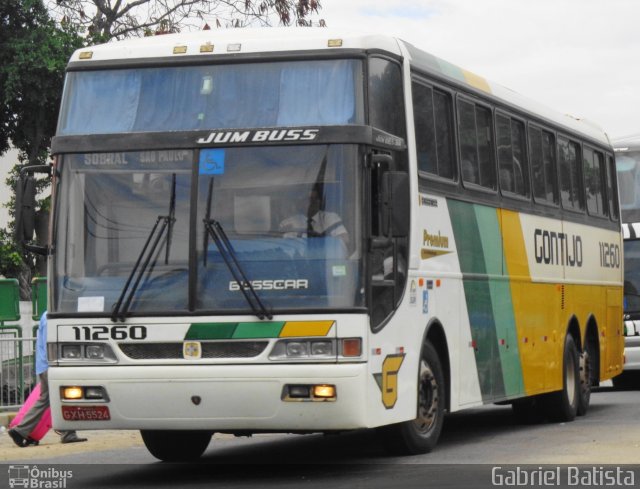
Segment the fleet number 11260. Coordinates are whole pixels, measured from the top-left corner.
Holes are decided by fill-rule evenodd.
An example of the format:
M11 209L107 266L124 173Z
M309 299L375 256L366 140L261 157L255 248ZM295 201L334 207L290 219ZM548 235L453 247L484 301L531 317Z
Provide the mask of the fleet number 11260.
M73 326L72 328L74 335L76 341L106 341L110 339L119 341L128 339L135 340L144 340L147 336L147 330L146 326L135 325L135 326L118 325L113 327L103 326Z

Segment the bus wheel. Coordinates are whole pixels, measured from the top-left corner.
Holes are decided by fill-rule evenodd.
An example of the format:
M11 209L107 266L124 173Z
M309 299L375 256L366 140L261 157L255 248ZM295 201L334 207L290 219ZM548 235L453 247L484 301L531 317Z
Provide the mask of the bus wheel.
M182 431L160 430L141 430L141 435L144 443L149 452L155 457L162 461L169 462L184 462L196 460L203 454L210 442L213 433L206 431Z
M579 358L578 352L575 341L571 335L567 334L565 338L563 360L563 387L561 391L555 392L547 395L545 399L546 414L550 421L563 422L573 421L577 413L581 390L580 385Z
M424 344L419 374L417 419L379 428L386 449L393 454L404 455L410 455L426 453L430 452L436 445L442 429L444 420L445 397L445 387L444 376L438 354L429 341Z
M582 416L587 413L590 403L591 391L593 383L594 368L592 362L596 357L592 353L592 346L591 342L587 342L583 352L579 357L580 391L577 411L577 415Z

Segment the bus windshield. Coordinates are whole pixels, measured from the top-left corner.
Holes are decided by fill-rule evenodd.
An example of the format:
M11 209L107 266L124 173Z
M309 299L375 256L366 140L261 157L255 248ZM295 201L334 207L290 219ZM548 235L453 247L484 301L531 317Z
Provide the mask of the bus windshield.
M640 312L640 240L624 240L624 309L625 313Z
M627 152L616 152L616 166L618 177L619 192L622 217L623 222L640 222L640 151L631 151Z
M64 155L60 165L61 176L57 197L56 247L53 259L53 301L51 312L111 313L118 302L127 303L127 283L135 284L129 303L119 311L128 313L162 314L186 312L253 313L244 293L249 281L268 311L344 309L363 306L361 258L359 165L355 145L306 145L296 146L203 149L199 152L184 150ZM245 278L238 281L217 239L208 229L212 223L220 227Z
M364 124L363 103L362 61L356 60L309 60L302 62L279 62L244 64L121 69L69 72L67 77L58 130L58 136L144 132L189 131L202 129L276 127L359 124Z

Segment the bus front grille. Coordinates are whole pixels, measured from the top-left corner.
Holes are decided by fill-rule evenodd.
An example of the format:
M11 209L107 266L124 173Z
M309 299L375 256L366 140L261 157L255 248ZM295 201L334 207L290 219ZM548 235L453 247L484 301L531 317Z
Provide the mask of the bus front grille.
M201 358L207 358L211 359L218 358L222 359L233 358L252 358L261 354L268 345L268 341L231 341L227 342L201 342L202 351ZM183 359L183 343L171 342L173 343L119 343L119 347L124 354L131 359L140 360L169 359Z

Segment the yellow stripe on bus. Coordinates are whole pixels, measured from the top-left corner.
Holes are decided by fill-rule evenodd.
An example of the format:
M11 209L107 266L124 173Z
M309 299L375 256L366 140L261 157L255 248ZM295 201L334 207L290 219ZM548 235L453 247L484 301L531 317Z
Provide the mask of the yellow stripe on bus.
M279 337L297 337L320 336L327 336L335 321L329 320L324 321L287 321L280 333Z
M464 70L462 70L465 80L468 83L472 86L487 93L492 94L491 89L488 83L485 79L474 73Z
M544 344L543 331L549 328L545 316L547 294L555 289L554 285L532 283L523 233L519 213L511 211L501 210L501 229L504 253L507 268L506 273L509 277L511 290L525 393L531 395L543 391L545 386L545 351L548 351Z

